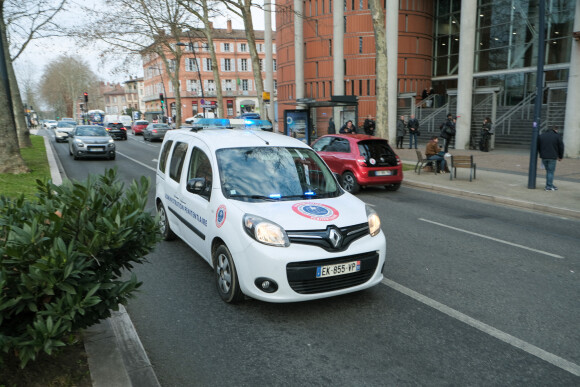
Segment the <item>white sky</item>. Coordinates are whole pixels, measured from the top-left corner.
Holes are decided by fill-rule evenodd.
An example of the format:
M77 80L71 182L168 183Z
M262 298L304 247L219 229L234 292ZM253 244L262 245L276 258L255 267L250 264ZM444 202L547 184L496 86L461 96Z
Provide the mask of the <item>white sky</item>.
M94 73L98 75L104 82L121 82L127 79L131 75L142 76L143 72L141 63L137 63L132 67L127 69L121 74L114 74L110 66L100 64L99 55L100 50L91 46L79 47L70 39L64 38L51 38L49 39L38 39L31 42L26 49L14 64L17 75L20 79L27 78L31 78L37 81L42 75L44 66L62 54L68 54L77 55L89 63ZM256 8L253 12L253 20L254 28L259 30L264 28L264 19L263 12ZM78 21L83 16L73 11L59 13L58 20L63 21L70 20L74 20ZM94 4L95 7L104 6L104 0L83 0L83 5ZM226 18L214 20L214 26L217 28L226 28ZM239 29L243 28L243 23L232 16L233 27ZM275 29L275 17L273 14L272 19L273 29Z

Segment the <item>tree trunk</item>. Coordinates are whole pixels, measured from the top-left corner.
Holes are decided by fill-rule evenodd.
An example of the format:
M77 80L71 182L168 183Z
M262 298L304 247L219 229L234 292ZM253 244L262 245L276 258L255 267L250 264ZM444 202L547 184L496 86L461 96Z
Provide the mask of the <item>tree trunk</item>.
M14 116L11 102L10 91L10 85L8 81L7 58L5 54L4 45L6 41L6 33L3 10L3 4L0 2L0 173L7 173L18 174L30 172L21 156L18 144L18 139L14 121Z
M27 148L32 147L32 145L28 128L25 117L25 113L17 81L10 56L9 47L5 32L5 24L3 19L0 27L4 33L2 35L2 44L4 48L5 63L8 76L8 81L10 85L10 90L12 103L12 107L17 133L18 143L21 148Z
M376 59L376 88L377 92L376 99L377 103L376 110L376 136L389 140L388 119L388 70L386 46L385 15L382 6L382 1L376 0L369 0L373 25L375 41Z
M226 109L224 109L223 93L219 71L219 63L217 58L213 41L213 32L210 27L209 10L208 5L206 0L202 0L203 20L205 32L212 61L215 65L212 68L213 73L216 85L217 108L218 110L216 116L220 118L224 118Z
M261 117L264 117L265 112L263 99L262 97L264 88L259 63L259 59L256 47L254 30L251 13L251 0L244 0L244 5L241 9L243 16L245 28L245 32L250 52L252 63L252 69L256 88L257 98L259 102L259 109Z

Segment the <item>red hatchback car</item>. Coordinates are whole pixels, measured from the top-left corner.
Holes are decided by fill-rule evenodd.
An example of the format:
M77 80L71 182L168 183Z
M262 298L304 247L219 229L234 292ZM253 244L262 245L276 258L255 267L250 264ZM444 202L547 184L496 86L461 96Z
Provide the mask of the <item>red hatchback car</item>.
M313 143L312 147L328 165L332 171L340 176L341 184L346 191L352 193L358 192L361 186L383 186L390 191L398 190L403 179L403 171L401 161L385 139L362 134L348 135L335 134L322 136Z
M143 130L146 128L149 123L148 121L142 120L137 120L136 122L135 120L131 128L132 130L132 134L134 135L143 134Z

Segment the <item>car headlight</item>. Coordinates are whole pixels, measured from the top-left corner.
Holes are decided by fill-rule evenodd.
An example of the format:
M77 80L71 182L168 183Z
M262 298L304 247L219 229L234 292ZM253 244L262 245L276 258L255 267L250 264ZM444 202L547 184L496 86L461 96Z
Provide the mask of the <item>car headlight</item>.
M283 247L288 247L290 244L288 237L284 229L275 223L256 215L246 214L243 218L243 226L246 232L250 236L257 241L267 245Z
M82 140L76 139L74 141L77 146L80 147L84 147L84 142L83 144Z
M381 222L379 217L375 210L370 207L371 206L366 205L366 211L369 229L370 235L372 236L376 236L380 231Z

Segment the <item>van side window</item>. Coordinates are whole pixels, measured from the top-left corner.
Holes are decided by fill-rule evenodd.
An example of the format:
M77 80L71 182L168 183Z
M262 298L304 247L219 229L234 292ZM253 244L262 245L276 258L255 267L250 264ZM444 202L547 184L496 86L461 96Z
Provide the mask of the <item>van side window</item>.
M165 169L167 164L167 160L173 141L170 140L165 143L162 150L158 166L158 168L161 172L165 173Z
M177 142L174 149L170 162L169 174L171 178L177 182L180 182L181 173L185 157L188 147L187 143L181 142Z
M189 168L187 176L188 181L193 178L206 178L206 185L204 190L202 196L209 200L211 195L212 179L212 169L210 161L208 157L202 150L198 148L194 148L191 155Z

